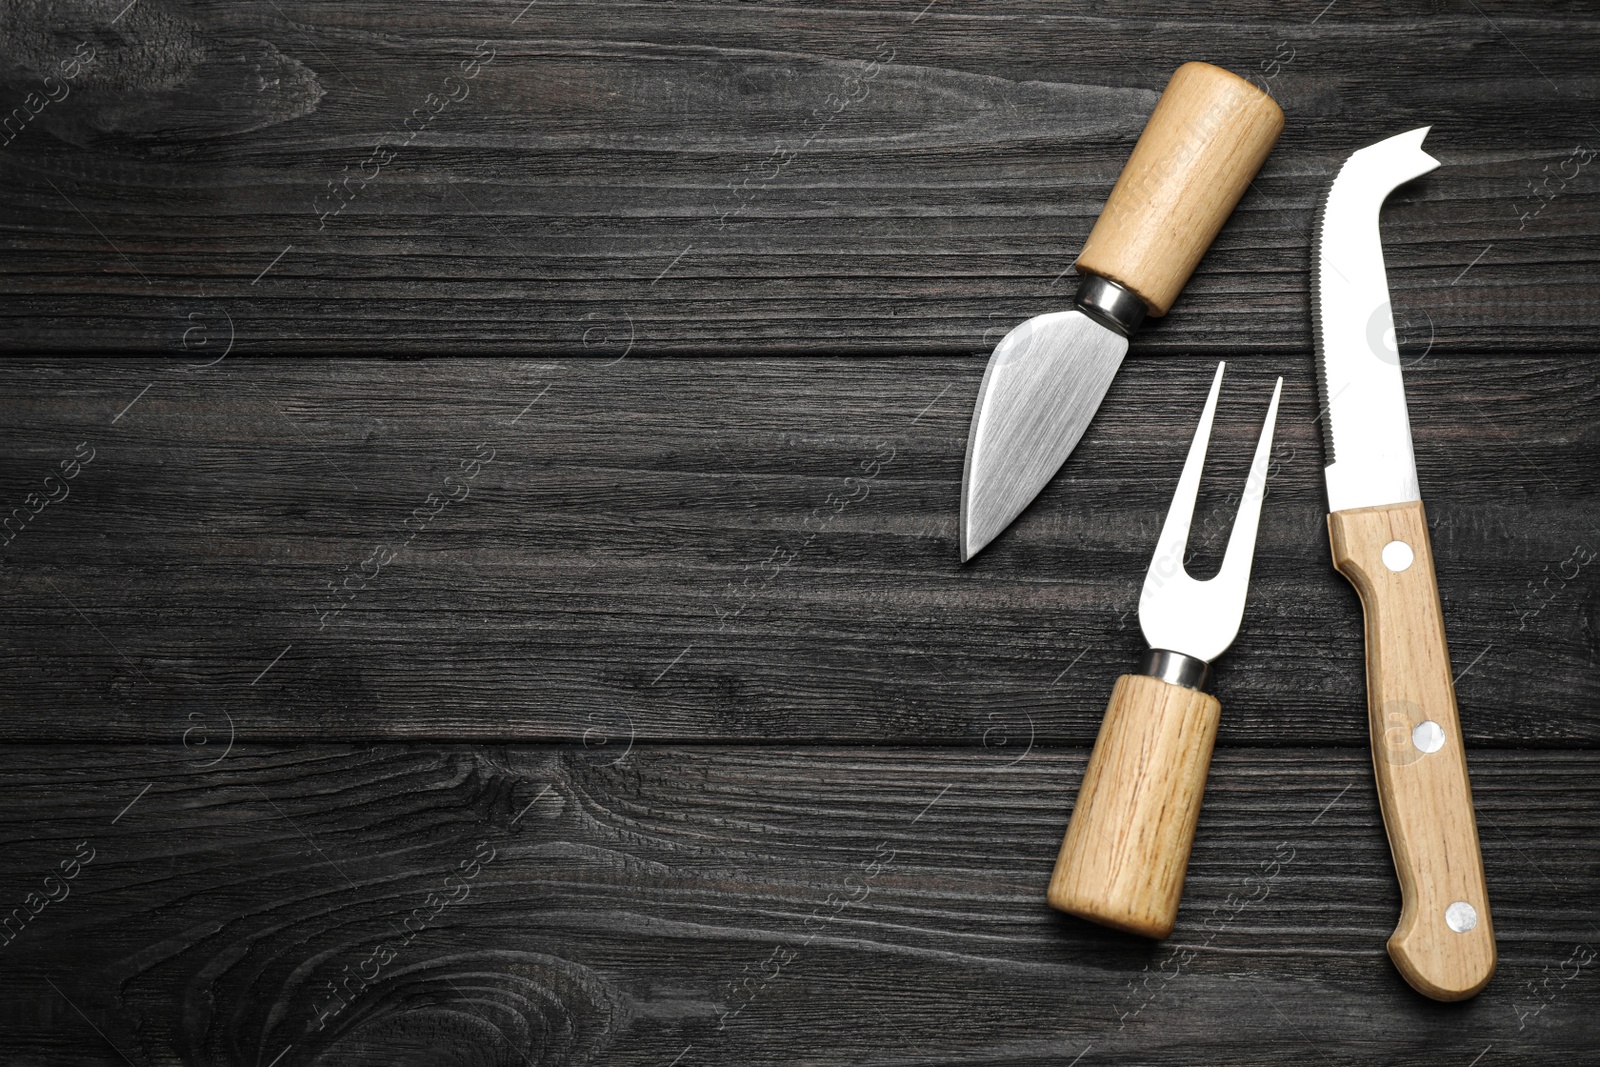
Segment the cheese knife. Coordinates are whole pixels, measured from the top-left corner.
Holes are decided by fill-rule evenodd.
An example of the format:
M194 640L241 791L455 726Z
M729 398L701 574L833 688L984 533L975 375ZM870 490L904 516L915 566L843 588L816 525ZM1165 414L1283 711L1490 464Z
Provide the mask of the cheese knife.
M1354 585L1364 609L1370 736L1378 795L1402 896L1401 916L1386 947L1404 980L1429 998L1448 1001L1467 999L1487 985L1496 965L1496 949L1426 517L1421 501L1378 224L1381 205L1393 189L1440 166L1421 146L1429 127L1389 138L1351 154L1338 172L1317 214L1313 256L1312 305L1318 382L1322 401L1330 537L1334 566Z
M1174 72L1073 267L1082 277L1072 310L1037 315L1011 330L994 349L980 386L968 440L960 512L960 555L965 562L1002 532L1050 481L1085 432L1127 350L1129 337L1144 318L1165 315L1270 151L1285 123L1282 111L1269 96L1232 73L1207 63L1189 62Z

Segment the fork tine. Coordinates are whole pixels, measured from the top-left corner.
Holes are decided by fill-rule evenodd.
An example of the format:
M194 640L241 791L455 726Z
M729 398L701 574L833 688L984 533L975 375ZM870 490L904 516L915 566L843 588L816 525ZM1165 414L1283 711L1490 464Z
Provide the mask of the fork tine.
M1183 561L1207 451L1214 416L1226 365L1225 361L1219 362L1205 407L1196 430L1153 557L1147 573L1141 599L1148 599L1176 576L1184 573Z
M1248 586L1265 487L1269 455L1271 450L1283 380L1279 376L1265 419L1242 495L1222 566L1217 576L1230 590L1237 589L1242 609L1244 593Z

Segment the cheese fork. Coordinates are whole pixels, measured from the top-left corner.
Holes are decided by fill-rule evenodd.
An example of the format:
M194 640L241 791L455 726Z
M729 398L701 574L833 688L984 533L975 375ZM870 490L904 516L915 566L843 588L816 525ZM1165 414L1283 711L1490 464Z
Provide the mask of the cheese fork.
M1208 581L1195 581L1182 565L1225 365L1217 371L1144 584L1139 609L1140 627L1149 646L1136 672L1117 679L1047 891L1051 907L1118 929L1161 940L1173 929L1221 710L1220 703L1207 692L1212 662L1230 646L1238 633L1245 605L1282 381L1279 377L1263 425L1220 571Z

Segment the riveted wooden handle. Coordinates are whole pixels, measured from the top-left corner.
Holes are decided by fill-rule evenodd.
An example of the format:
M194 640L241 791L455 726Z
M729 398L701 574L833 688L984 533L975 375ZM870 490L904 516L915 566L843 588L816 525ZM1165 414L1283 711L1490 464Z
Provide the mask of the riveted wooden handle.
M1496 967L1496 949L1427 524L1421 502L1340 511L1328 516L1334 566L1355 586L1364 608L1369 719L1376 784L1402 896L1400 921L1388 942L1388 952L1404 978L1418 991L1437 1000L1453 1001L1472 997L1487 984Z
M1141 298L1152 316L1165 315L1267 156L1285 124L1282 111L1269 96L1232 73L1210 64L1191 62L1179 67L1168 83L1074 266L1078 272L1100 276L1123 285Z
M1142 675L1123 675L1117 681L1083 779L1048 890L1051 907L1112 927L1160 940L1172 932L1221 711L1219 701L1204 693Z

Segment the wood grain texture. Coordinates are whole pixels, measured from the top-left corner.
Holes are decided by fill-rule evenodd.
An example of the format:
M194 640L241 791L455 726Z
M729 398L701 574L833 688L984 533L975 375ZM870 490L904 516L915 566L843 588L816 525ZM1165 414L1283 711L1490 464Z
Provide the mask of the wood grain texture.
M1169 81L1074 265L1078 273L1109 278L1140 296L1152 316L1165 315L1268 156L1284 126L1284 112L1270 97L1235 74L1210 64L1191 62L1180 67Z
M1593 753L1485 751L1475 765L1504 954L1497 980L1469 1004L1437 1005L1408 990L1381 949L1398 905L1365 753L1301 749L1217 752L1175 937L1163 946L1051 912L1041 895L1087 752L1037 749L1022 760L987 749L637 747L620 761L578 747L242 746L211 768L176 747L19 746L0 754L0 829L6 844L6 906L13 907L84 840L96 858L0 952L8 1058L15 1063L121 1064L175 1064L470 1064L781 1064L810 1048L858 1063L1048 1064L1129 1062L1262 1064L1321 1058L1461 1067L1491 1044L1496 1063L1584 1062L1600 1004L1591 926L1600 862L1588 843L1600 827L1600 768ZM397 953L363 989L354 975L381 944ZM469 890L416 929L413 912L464 883ZM483 842L495 853L474 879L461 869ZM321 1020L346 979L345 1007Z
M1296 119L1168 318L1139 334L1136 352L1310 351L1305 279L1314 200L1351 150L1390 133L1431 124L1430 149L1446 165L1390 201L1384 243L1397 321L1411 340L1479 353L1592 351L1600 314L1600 195L1591 107L1600 86L1600 19L1585 5L1342 4L1323 15L1262 2L1231 6L1224 19L1210 5L1064 7L1054 0L942 4L526 3L252 0L216 5L143 0L122 16L91 0L15 0L0 15L0 116L12 114L80 42L98 51L65 98L42 107L0 150L0 346L15 352L98 350L194 355L197 322L228 316L237 352L560 353L631 344L636 352L954 353L988 349L1012 324L1066 306L1076 257L1170 71L1196 57L1252 76ZM495 58L461 81L483 44Z
M1491 978L1495 965L1494 928L1481 859L1465 750L1452 682L1452 671L1423 503L1414 502L1339 511L1328 516L1334 563L1358 591L1364 609L1369 713L1375 779L1403 899L1401 914L1388 950L1412 986L1438 1000L1459 1000L1476 994ZM1471 925L1451 924L1451 909L1470 908ZM1391 555L1396 544L1406 546L1405 555ZM1416 734L1431 725L1434 737Z
M1600 190L1594 158L1600 22L1590 4L1172 4L738 2L13 0L0 6L0 348L12 354L143 353L177 360L0 363L0 976L0 1056L7 1064L265 1067L868 1064L1550 1064L1592 1060L1597 1012L1600 653L1594 566L1600 546ZM1369 771L1359 599L1327 562L1306 285L1313 200L1352 148L1429 123L1441 170L1399 192L1385 216L1386 257L1501 953L1496 979L1469 1003L1438 1005L1409 989L1381 948L1401 907ZM1012 325L1071 299L1067 273L1171 70L1194 58L1249 74L1295 118L1168 318L1147 325L1078 453L1030 511L971 566L955 564L956 486L984 355ZM1227 701L1174 937L1161 946L1052 912L1042 898L1108 690L1138 656L1137 591L1216 358L1228 357L1241 387L1223 402L1196 520L1192 574L1215 566L1272 377L1288 381L1245 626L1216 680ZM515 363L239 362L241 354L533 355Z
M1138 674L1119 676L1088 763L1048 887L1048 902L1056 909L1118 929L1157 939L1167 938L1174 928L1222 705L1209 694Z
M230 715L242 739L426 737L579 741L587 732L652 739L976 743L986 735L1091 745L1113 683L1141 654L1137 594L1215 365L1208 357L1129 360L1076 454L1029 511L973 564L958 565L955 526L964 443L984 360L663 360L550 364L232 361L199 371L177 363L9 362L0 368L3 519L85 442L98 451L60 503L48 505L0 550L0 684L51 714L11 717L12 740L180 740L193 715L225 732ZM1562 748L1600 738L1600 647L1596 646L1600 385L1596 359L1427 358L1407 370L1409 401L1468 743ZM1227 694L1222 744L1368 746L1360 601L1330 565L1310 357L1234 360L1195 514L1190 572L1204 578L1219 562L1274 376L1286 380L1243 631L1217 669L1216 691ZM434 508L483 443L497 450L464 499ZM376 551L401 550L373 579Z

